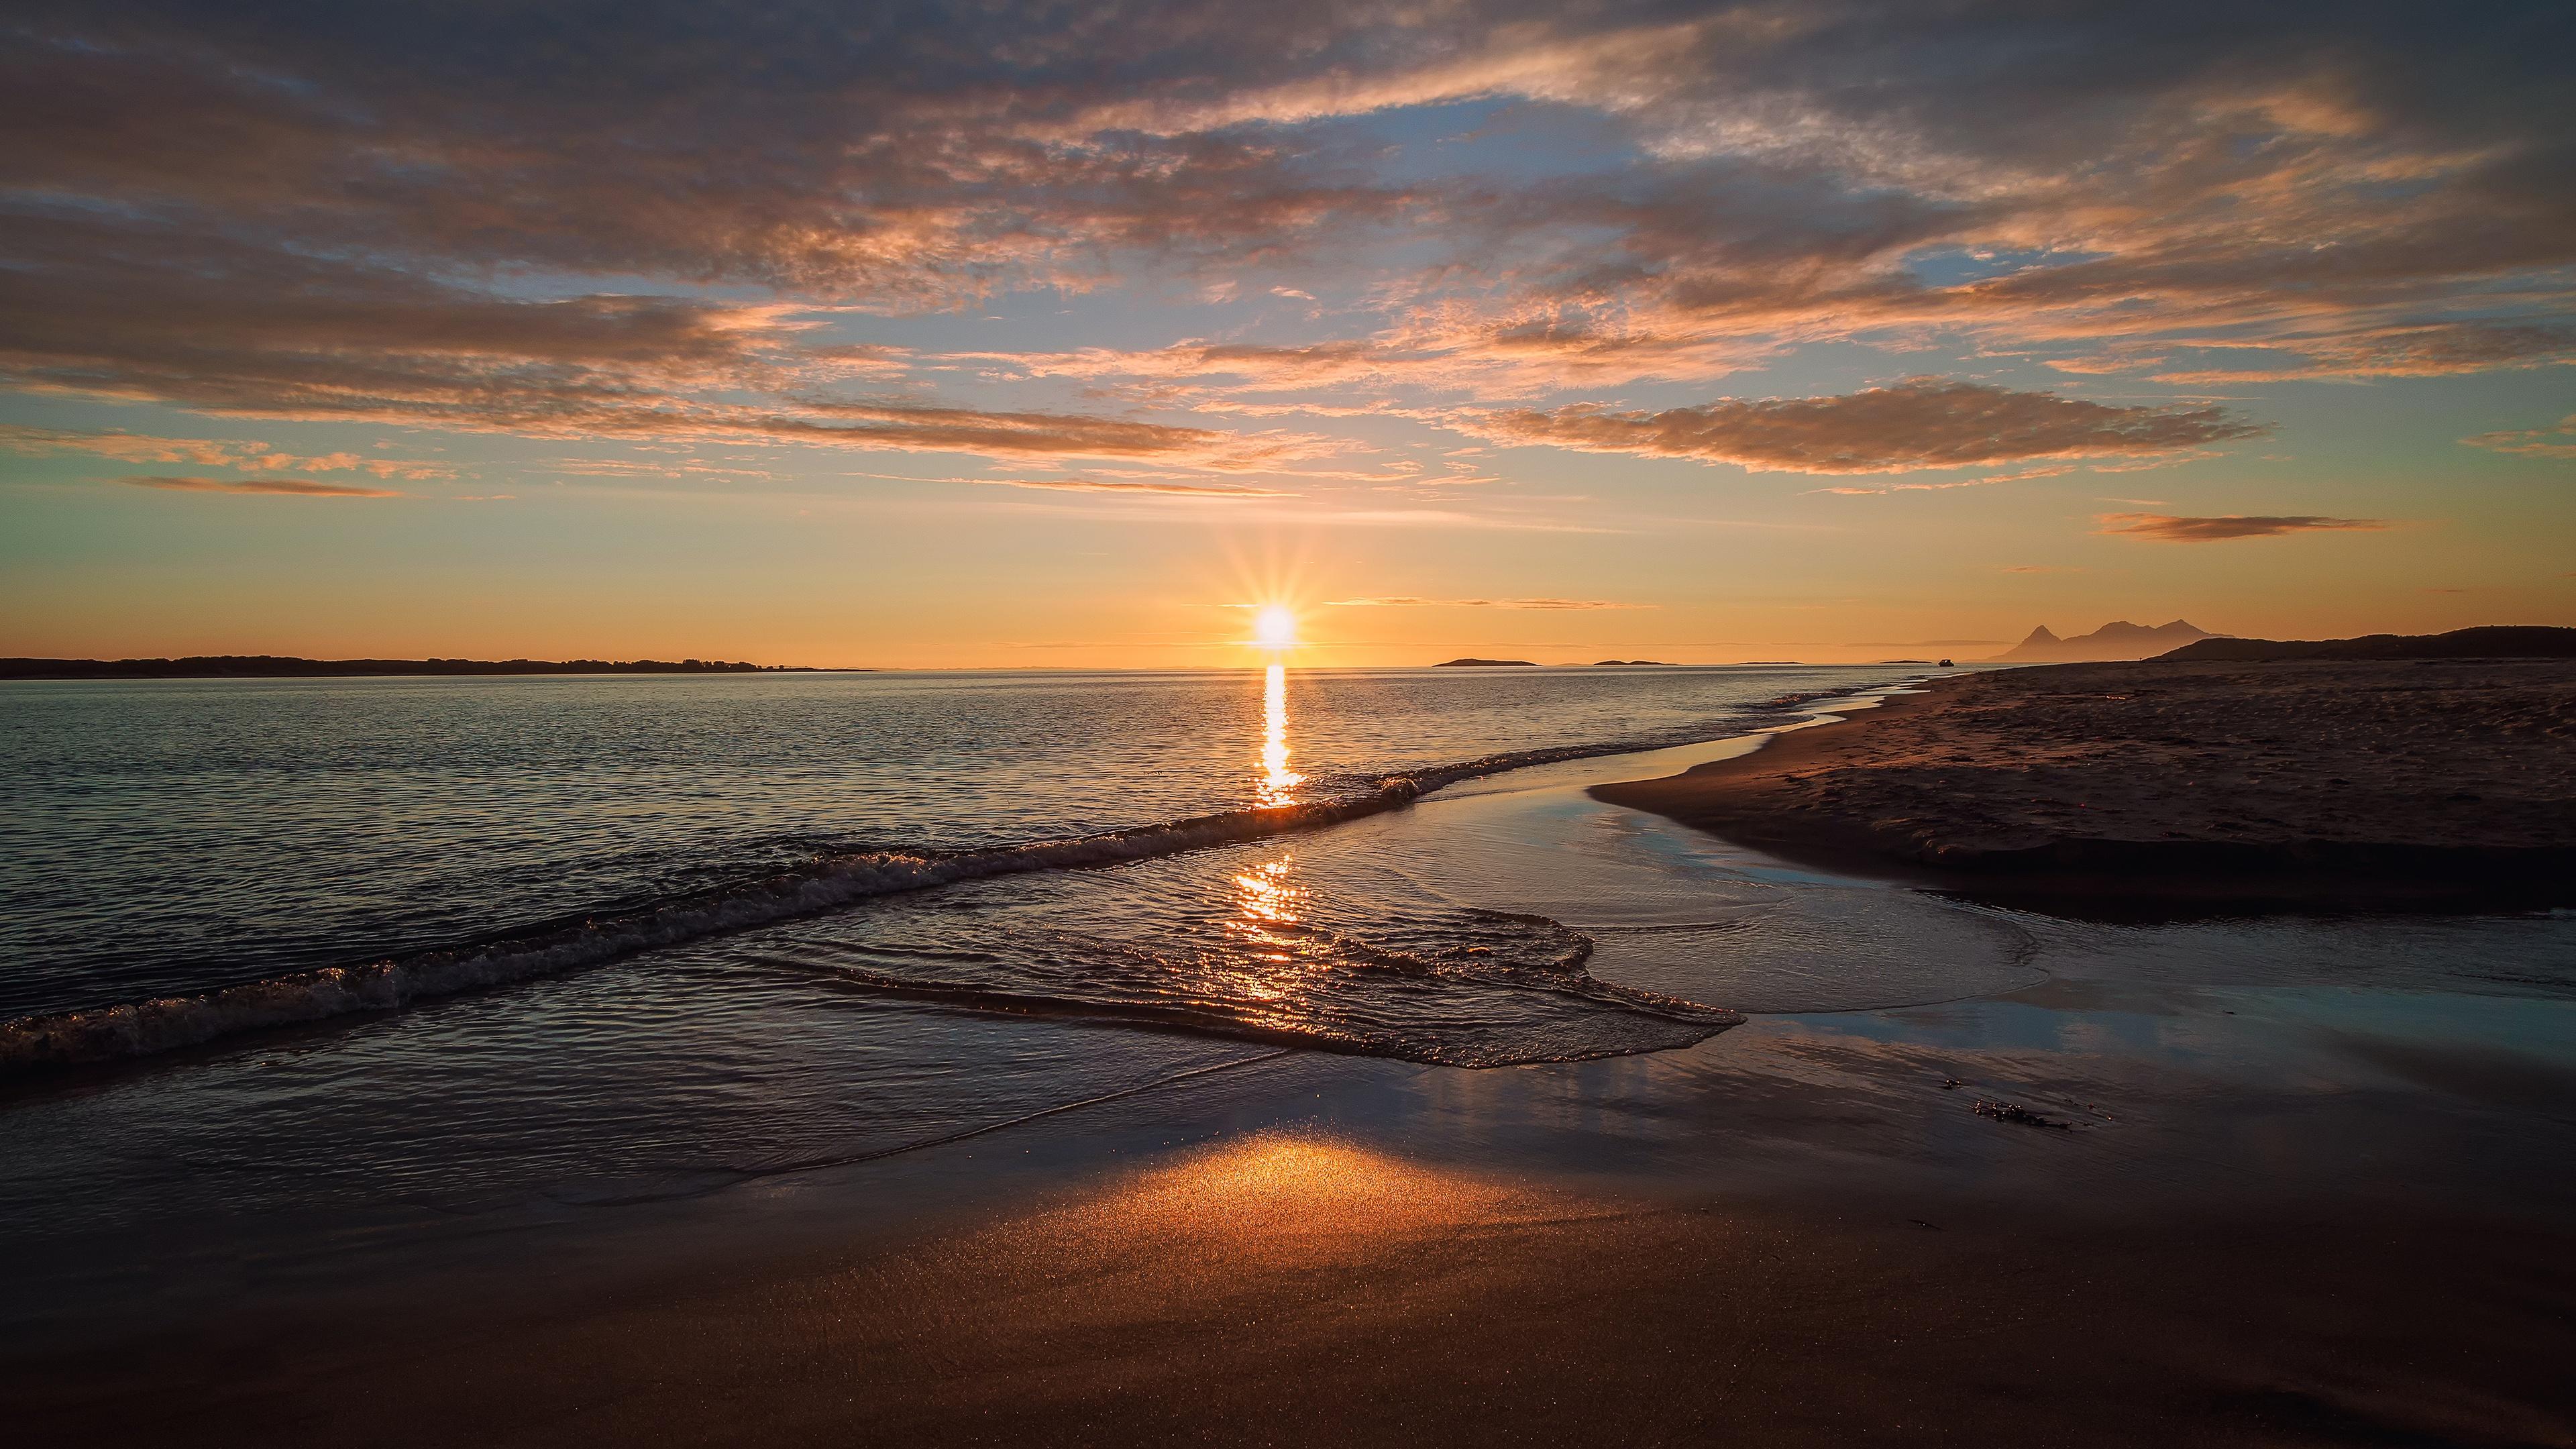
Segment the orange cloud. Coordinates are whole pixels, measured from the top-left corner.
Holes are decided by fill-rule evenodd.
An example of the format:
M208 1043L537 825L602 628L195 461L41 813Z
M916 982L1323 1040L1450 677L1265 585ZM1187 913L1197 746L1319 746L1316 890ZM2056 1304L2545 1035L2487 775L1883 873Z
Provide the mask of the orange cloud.
M350 470L369 472L380 478L427 479L453 477L453 470L442 465L412 460L369 458L345 452L307 457L271 450L265 442L162 438L135 434L54 429L0 423L0 448L22 453L79 452L126 462L192 463L204 466L319 472Z
M1229 485L1207 485L1160 481L1123 481L1082 478L1053 479L960 477L937 480L952 483L997 486L1037 490L1154 495L1196 498L1231 499L1277 499L1297 496L1281 490Z
M2547 458L2576 458L2576 415L2571 415L2550 429L2490 432L2459 440L2466 445L2514 455Z

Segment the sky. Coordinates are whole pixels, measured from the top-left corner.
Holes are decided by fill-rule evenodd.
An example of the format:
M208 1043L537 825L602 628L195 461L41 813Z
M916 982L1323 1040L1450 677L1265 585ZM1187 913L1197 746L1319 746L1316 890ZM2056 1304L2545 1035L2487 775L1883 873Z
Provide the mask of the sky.
M1411 664L1467 653L1555 662L1984 657L2043 623L2066 635L2118 618L2280 638L2576 620L2576 12L2553 4L1463 3L169 5L18 0L0 46L0 654L708 658L875 668L1247 666L1260 606L1295 610L1303 665Z

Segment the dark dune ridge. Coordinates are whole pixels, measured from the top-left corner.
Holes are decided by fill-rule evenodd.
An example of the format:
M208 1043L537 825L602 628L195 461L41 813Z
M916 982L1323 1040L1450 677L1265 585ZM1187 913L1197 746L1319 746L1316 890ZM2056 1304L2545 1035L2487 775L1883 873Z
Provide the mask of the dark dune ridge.
M288 656L192 656L111 660L0 657L0 679L243 678L517 675L656 674L817 672L806 666L773 666L721 661L483 660L436 658L319 660Z
M1790 860L1915 880L1981 898L2087 916L2152 917L2267 909L2532 909L2576 902L2576 661L2561 659L2475 659L2428 654L2242 662L2191 657L2208 641L2159 660L1995 671L1937 681L1932 691L1847 723L1786 735L1759 753L1666 779L1595 787L1596 798L1657 813ZM2411 648L2461 648L2441 635Z
M2484 626L2425 636L2383 634L2324 641L2280 641L2218 637L2205 638L2158 656L2163 659L2196 662L2267 662L2307 660L2523 658L2576 658L2576 628L2529 626Z

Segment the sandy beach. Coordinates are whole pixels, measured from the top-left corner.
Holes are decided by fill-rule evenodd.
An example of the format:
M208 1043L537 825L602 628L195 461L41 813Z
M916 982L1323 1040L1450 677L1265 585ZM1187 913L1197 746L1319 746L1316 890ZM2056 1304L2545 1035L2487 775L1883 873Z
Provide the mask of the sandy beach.
M2533 907L2576 902L2576 663L2564 660L2085 663L1952 676L1861 721L1787 734L1756 755L1673 778L1599 786L1597 798L1651 811L1793 859L1901 877L2000 900L2121 914L2295 906L2372 909Z

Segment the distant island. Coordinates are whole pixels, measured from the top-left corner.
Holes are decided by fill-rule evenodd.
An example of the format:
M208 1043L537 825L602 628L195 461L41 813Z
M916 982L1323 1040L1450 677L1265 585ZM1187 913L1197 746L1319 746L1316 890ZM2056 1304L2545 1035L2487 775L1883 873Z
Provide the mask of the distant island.
M1665 662L1639 659L1631 660L1610 659L1595 662L1592 667L1633 667L1642 666L1665 667Z
M2029 663L2098 662L2132 661L2157 656L2200 639L2216 637L2179 618L2161 626L2147 627L2124 621L2111 622L2090 634L2062 638L2041 624L2012 649L1990 662Z
M1432 667L1538 667L1534 662L1523 660L1508 660L1467 657L1442 662Z
M320 660L286 656L194 656L179 658L105 660L29 658L0 658L0 679L257 678L404 676L661 674L818 672L808 667L697 660L573 661L430 659L366 659Z

